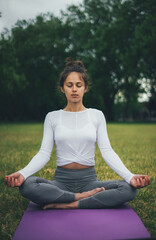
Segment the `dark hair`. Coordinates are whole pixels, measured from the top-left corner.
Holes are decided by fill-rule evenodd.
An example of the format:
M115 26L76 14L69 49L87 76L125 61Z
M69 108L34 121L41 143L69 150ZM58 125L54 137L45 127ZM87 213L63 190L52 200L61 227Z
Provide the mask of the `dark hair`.
M80 76L80 78L84 80L85 86L86 87L88 87L88 78L87 71L84 66L82 62L83 61L75 61L71 58L68 58L64 61L66 61L66 65L64 70L63 71L60 75L60 80L59 84L61 88L62 87L64 86L64 83L66 79L71 72L78 72Z

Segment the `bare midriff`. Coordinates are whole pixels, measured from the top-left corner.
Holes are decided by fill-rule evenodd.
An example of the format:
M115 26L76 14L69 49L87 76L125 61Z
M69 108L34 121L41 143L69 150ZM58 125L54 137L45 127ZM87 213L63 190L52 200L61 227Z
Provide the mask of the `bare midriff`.
M73 169L84 169L92 167L93 166L88 166L73 162L73 163L68 164L61 166L57 166L60 168Z

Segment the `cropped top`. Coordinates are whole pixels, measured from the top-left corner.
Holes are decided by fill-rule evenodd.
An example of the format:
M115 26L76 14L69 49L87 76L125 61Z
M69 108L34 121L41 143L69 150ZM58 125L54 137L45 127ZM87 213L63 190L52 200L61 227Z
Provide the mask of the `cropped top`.
M119 157L114 151L111 147L107 132L106 121L103 112L99 110L91 108L88 108L84 110L79 112L71 112L63 110L62 109L50 112L46 115L44 123L44 129L42 143L39 151L32 159L25 168L21 169L19 172L23 175L25 179L36 172L40 170L50 159L51 153L53 148L53 144L55 144L57 160L57 166L62 166L74 162L85 165L90 166L95 166L95 148L97 143L103 158L108 165L119 175L126 181L130 183L131 178L135 175L128 170Z

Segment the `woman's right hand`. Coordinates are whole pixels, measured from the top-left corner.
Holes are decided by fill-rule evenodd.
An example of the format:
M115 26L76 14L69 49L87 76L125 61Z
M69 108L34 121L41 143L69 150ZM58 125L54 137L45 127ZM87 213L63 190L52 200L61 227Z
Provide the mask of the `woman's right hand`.
M20 187L24 181L25 180L24 176L20 173L18 172L16 172L10 175L6 176L5 177L4 184L10 187Z

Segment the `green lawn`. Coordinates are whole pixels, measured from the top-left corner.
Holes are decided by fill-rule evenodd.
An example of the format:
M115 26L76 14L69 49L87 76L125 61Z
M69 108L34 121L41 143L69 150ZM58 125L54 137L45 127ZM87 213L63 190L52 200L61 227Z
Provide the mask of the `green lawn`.
M39 150L42 138L43 124L0 124L0 182L1 180L0 189L0 240L6 240L11 239L14 232L19 223L22 216L27 206L29 201L20 196L18 188L8 188L3 184L5 175L7 175L19 170L24 167ZM156 124L114 124L107 124L108 132L112 147L119 156L130 171L136 174L148 174L151 179L151 185L143 189L139 189L136 199L130 202L130 205L136 212L142 220L144 224L153 237L156 237L155 224L156 222L154 205L155 197L155 177L156 149ZM95 166L97 173L98 180L115 179L120 179L120 177L108 167L102 158L99 150L97 146L95 154L96 164ZM56 166L56 162L55 147L52 153L51 159L44 168L34 175L40 176L44 178L51 179L53 178Z

